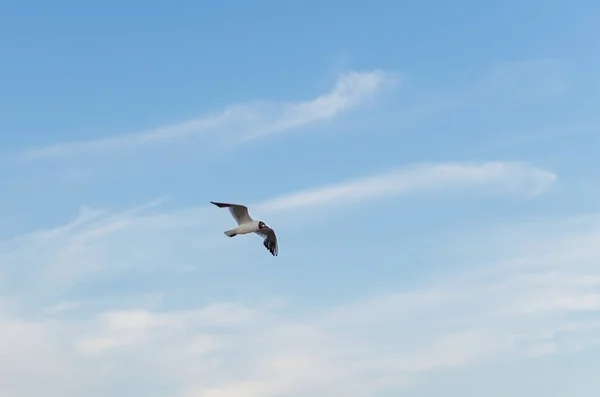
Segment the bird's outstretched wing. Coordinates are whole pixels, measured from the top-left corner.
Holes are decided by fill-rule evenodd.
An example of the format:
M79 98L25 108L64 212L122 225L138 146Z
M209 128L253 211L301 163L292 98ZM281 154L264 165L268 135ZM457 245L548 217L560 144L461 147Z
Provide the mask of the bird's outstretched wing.
M239 225L255 221L250 217L247 207L242 205L218 202L214 202L210 202L220 208L228 208L232 216Z
M263 228L255 233L262 237L264 237L263 244L268 251L274 256L278 256L278 244L276 235L273 229L269 228Z

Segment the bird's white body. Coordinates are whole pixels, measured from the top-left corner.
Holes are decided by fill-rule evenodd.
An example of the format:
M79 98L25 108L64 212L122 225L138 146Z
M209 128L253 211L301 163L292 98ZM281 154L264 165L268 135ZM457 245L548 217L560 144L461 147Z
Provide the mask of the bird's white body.
M232 216L238 224L238 226L232 229L225 231L224 234L229 237L234 237L238 235L242 235L251 233L255 233L264 238L263 244L273 256L278 256L278 247L277 238L273 229L269 228L263 221L256 221L250 217L247 206L218 202L210 202L220 208L228 208Z
M260 230L259 223L258 221L251 221L253 222L249 222L243 223L232 229L228 230L224 232L228 237L232 237L236 235L240 235L259 232L258 231Z

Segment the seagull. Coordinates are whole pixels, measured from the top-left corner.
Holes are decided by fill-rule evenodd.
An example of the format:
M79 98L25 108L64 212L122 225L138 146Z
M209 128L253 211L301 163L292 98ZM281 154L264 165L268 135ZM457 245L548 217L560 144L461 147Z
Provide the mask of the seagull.
M229 237L233 237L244 234L255 233L264 238L263 244L273 256L278 256L278 247L277 238L275 232L262 221L256 221L250 217L247 207L243 205L218 202L211 201L211 203L220 208L228 208L232 216L238 224L238 226L232 229L225 231L224 234Z

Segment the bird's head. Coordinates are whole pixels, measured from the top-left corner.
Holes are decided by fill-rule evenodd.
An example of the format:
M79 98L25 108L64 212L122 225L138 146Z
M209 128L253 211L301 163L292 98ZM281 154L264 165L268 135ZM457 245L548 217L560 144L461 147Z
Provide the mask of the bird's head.
M259 229L267 228L268 227L263 221L259 221L259 225L258 223Z

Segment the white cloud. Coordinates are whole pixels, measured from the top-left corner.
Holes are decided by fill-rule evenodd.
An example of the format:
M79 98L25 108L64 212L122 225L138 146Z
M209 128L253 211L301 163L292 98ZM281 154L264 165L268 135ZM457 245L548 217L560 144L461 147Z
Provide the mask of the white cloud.
M164 313L157 313L146 310L135 309L129 310L118 310L102 313L95 323L94 330L91 334L84 336L78 340L77 347L80 352L91 355L102 353L115 348L135 347L152 341L150 335L153 331L160 332L177 332L200 327L235 327L241 324L248 325L252 323L261 308L249 309L236 304L224 303L214 303L200 309L183 311L175 311ZM195 339L195 350L199 348L199 340ZM266 305L265 308L273 307L273 305Z
M309 396L318 391L328 395L370 396L389 389L399 392L409 385L413 388L427 381L427 374L501 360L518 360L585 349L598 344L600 324L597 320L600 272L584 270L600 259L599 245L593 244L595 255L582 263L576 256L568 257L569 250L557 244L552 251L542 250L531 254L540 262L534 272L525 267L490 275L485 267L499 264L482 265L482 270L402 291L391 292L344 304L299 309L277 301L256 305L242 305L234 303L214 303L188 310L149 310L145 309L107 310L92 318L78 321L31 322L5 315L0 323L0 368L10 369L12 390L18 390L18 397L38 396L42 390L70 397L89 387L90 396L125 393L120 387L126 378L131 391L144 391L146 396L197 397L266 397L280 395ZM559 264L544 262L548 253L564 259ZM1 383L0 394L11 396L10 391ZM18 356L22 365L11 364ZM512 262L523 263L517 256ZM90 387L102 383L104 388Z
M422 164L398 169L384 173L330 186L307 190L273 199L259 205L258 208L271 211L288 210L323 205L340 205L384 197L404 194L421 191L457 188L486 188L497 191L511 191L530 196L541 193L554 183L557 177L554 173L525 164L506 162L487 162L483 163L454 163Z
M121 135L110 138L103 138L96 140L59 143L52 146L26 150L23 155L27 159L36 159L67 156L77 154L92 154L100 152L138 148L145 145L170 143L203 136L209 136L213 139L239 142L257 138L265 135L286 132L294 128L330 119L358 105L386 87L395 85L399 80L399 76L379 70L364 72L351 71L341 74L331 91L309 101L275 103L271 102L257 102L230 106L220 113L208 115L195 119L172 125L164 126L151 131Z

